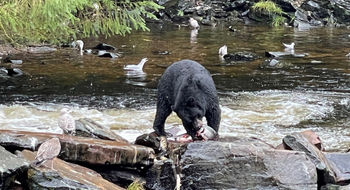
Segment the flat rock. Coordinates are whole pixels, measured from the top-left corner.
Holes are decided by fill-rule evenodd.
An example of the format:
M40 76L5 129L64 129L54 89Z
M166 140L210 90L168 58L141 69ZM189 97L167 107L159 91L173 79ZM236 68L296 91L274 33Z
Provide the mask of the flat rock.
M331 166L333 171L335 172L336 178L336 182L340 184L345 184L345 183L349 184L350 180L350 161L349 163L350 157L350 153L326 153L325 156L326 158L329 162Z
M328 183L335 183L337 182L336 175L332 169L332 168L329 162L321 151L306 138L303 134L299 133L294 133L290 135L288 135L283 138L283 143L285 148L292 150L305 152L307 156L314 164L319 172L322 176L320 176L324 181L322 182L323 184Z
M82 118L80 119L75 121L76 127L76 136L89 137L100 139L111 140L121 142L128 143L128 141L113 132L109 129L101 125L90 119L86 118Z
M296 57L305 57L309 54L305 53L300 53L298 54L287 51L283 52L265 52L265 56L268 57L283 57L287 56Z
M4 147L0 146L0 189L8 189L12 182L18 178L18 176L22 176L27 170L29 166L29 162L28 162L24 159L17 156L6 150Z
M180 162L182 175L181 180L183 189L313 189L317 190L317 175L315 166L307 157L305 153L293 151L278 150L271 148L257 146L253 144L236 142L226 142L209 141L205 142L196 142L188 144L186 152L183 154Z
M28 171L28 177L27 182L28 188L32 190L43 189L50 189L54 190L63 189L75 189L98 190L102 189L117 190L121 190L124 189L102 178L101 175L90 169L55 158L53 161L53 166L54 170L51 170L45 162L41 167L30 168ZM21 153L21 156L30 162L34 161L35 153L24 149Z
M138 145L132 145L132 144L114 141L72 136L47 133L40 133L6 130L0 130L0 145L16 150L27 148L36 150L40 144L49 138L58 137L61 143L61 153L60 158L64 160L87 163L90 164L104 164L127 165L131 166L136 165L145 166L152 165L154 157L154 151L150 148Z

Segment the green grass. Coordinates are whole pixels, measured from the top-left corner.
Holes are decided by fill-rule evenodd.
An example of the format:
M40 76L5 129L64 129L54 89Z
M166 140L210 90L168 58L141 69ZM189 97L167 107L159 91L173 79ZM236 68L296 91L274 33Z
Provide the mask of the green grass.
M273 2L274 1L267 0L263 0L256 3L252 6L252 9L257 12L268 14L272 20L272 25L276 27L281 25L284 24L285 20L285 18L281 15L285 14L280 7Z
M123 0L38 0L2 0L0 3L0 38L11 43L27 44L34 43L44 43L59 44L68 42L78 38L103 35L107 37L111 35L124 35L131 32L133 29L138 30L149 30L146 26L145 18L157 19L153 12L163 8L157 4L150 0L137 1Z
M145 190L143 183L142 183L138 180L136 180L128 186L127 190Z

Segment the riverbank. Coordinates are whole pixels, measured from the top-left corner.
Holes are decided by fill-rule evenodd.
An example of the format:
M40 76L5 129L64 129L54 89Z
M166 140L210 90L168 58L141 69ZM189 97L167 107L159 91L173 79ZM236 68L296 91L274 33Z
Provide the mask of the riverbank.
M166 8L160 12L158 16L161 20L169 20L173 22L186 22L189 17L194 17L203 25L210 25L214 26L219 23L227 23L230 25L235 25L235 23L254 24L265 24L273 22L273 12L263 11L258 11L252 7L259 1L247 1L241 0L227 1L213 0L207 1L195 0L191 1L181 0L163 0L158 3ZM350 5L347 1L335 0L275 0L275 4L282 9L282 13L279 13L282 18L284 25L296 27L300 29L306 29L324 26L328 27L349 26L350 24ZM261 10L271 10L271 8L264 5Z

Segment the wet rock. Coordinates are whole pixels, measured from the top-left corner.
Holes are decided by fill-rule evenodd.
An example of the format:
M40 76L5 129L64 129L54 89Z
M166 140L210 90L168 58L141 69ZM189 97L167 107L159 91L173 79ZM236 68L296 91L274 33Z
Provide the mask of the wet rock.
M66 162L62 160L55 158L53 161L54 170L49 169L45 164L41 167L30 168L28 171L28 176L27 183L29 189L65 189L90 189L88 190L111 189L119 190L124 189L102 178L99 174L94 171L78 165ZM27 150L21 151L21 156L30 162L34 161L35 153Z
M320 190L348 190L350 189L350 185L341 185L331 184L328 184L321 186Z
M188 144L186 152L182 155L181 162L182 175L181 180L183 189L317 189L317 173L314 165L307 157L305 153L292 151L276 150L272 148L260 147L253 144L236 142L226 142L208 141L206 142L196 142Z
M310 130L307 130L300 133L300 134L304 136L309 142L315 146L320 150L322 151L324 150L321 139L320 138L314 131Z
M259 68L264 69L277 69L284 68L292 66L292 64L288 62L286 62L282 60L275 59L271 58L273 59L268 59L264 61L260 66L259 64Z
M239 52L231 53L224 55L224 57L225 61L230 62L234 62L247 61L251 61L257 59L258 57L255 53L249 52L245 52L245 51L243 52Z
M325 156L329 162L332 168L332 169L335 173L336 178L336 182L339 184L349 184L350 182L350 161L349 163L350 157L350 153L326 153Z
M60 159L76 162L80 162L88 164L107 164L131 166L135 165L144 166L152 165L154 157L154 151L150 148L121 142L97 139L88 138L65 135L61 135L46 133L38 133L18 131L0 130L0 145L16 150L16 149L31 148L35 146L36 150L40 144L49 138L58 137L61 143L61 152Z
M128 143L128 141L113 132L109 129L104 127L92 120L87 118L82 118L80 119L75 121L76 129L76 136L89 137L95 138L99 139L112 140L120 142Z
M103 50L115 50L117 49L113 46L108 44L102 43L98 44L98 45L94 47L94 49Z
M136 179L142 183L146 183L145 179L145 173L144 171L137 168L114 167L109 166L105 166L101 167L102 166L97 166L93 167L89 166L89 168L90 168L97 172L105 179L115 184L117 184L122 187L126 187L136 180Z
M321 151L315 146L311 143L309 141L305 136L300 133L294 133L290 135L288 135L283 138L283 143L286 148L292 150L305 152L307 156L314 164L319 172L319 180L320 180L322 184L329 183L334 183L337 181L336 176L329 162Z
M141 145L152 148L155 152L155 153L159 153L160 149L159 150L160 145L160 141L156 133L152 132L153 133L146 134L140 135L142 136L137 137L134 144Z
M99 57L114 58L118 58L119 56L119 54L110 52L105 52L101 53L98 54L101 54L97 56Z
M147 189L158 190L164 190L175 189L176 183L176 173L174 164L172 160L168 159L166 160L157 160L151 168L147 170L146 175L146 187Z
M43 137L25 136L27 135L21 133L17 134L15 131L4 130L0 130L0 145L3 146L12 151L26 149L32 150L36 150L40 144L44 142L49 137Z
M29 162L28 162L24 159L17 156L6 150L4 147L0 146L0 189L8 189L12 183L16 180L22 180L23 177L29 166Z

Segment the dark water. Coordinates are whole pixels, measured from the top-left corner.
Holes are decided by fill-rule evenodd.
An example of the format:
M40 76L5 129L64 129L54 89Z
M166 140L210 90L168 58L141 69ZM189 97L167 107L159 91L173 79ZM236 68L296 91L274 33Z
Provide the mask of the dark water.
M16 55L25 62L19 67L26 73L18 77L0 77L0 128L11 128L23 130L31 130L59 132L56 122L58 111L62 106L72 107L75 118L89 117L115 130L130 140L142 133L151 131L155 111L156 95L156 86L159 78L167 66L176 61L183 59L190 59L200 62L210 71L216 84L223 112L220 133L228 135L259 137L276 146L283 136L292 132L313 129L320 135L328 150L347 150L350 142L350 60L345 55L350 52L350 40L348 29L324 28L301 31L291 28L276 28L252 26L237 26L238 32L230 32L223 25L215 28L202 27L195 37L189 28L172 25L165 26L153 25L150 32L138 32L122 37L118 36L109 38L84 39L86 48L93 47L99 42L105 42L118 48L117 52L121 53L122 57L116 59L100 58L95 55L79 55L78 51L69 48L60 49L55 53ZM265 51L283 51L282 42L288 43L295 42L295 53L309 53L305 58L288 57L279 59L280 63L275 68L265 63ZM256 53L261 58L250 62L226 63L219 60L218 49L225 43L228 47L228 52L247 51ZM131 78L123 69L124 65L138 63L144 56L149 59L144 68L145 76ZM167 126L182 124L178 118L173 115L167 121ZM158 55L158 51L169 51L170 55Z

